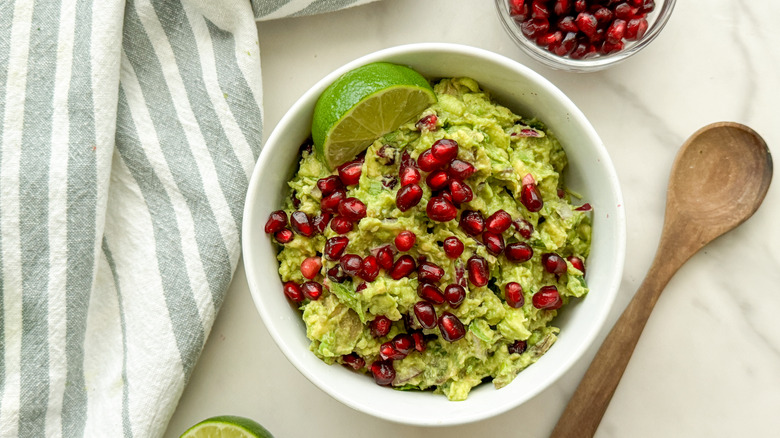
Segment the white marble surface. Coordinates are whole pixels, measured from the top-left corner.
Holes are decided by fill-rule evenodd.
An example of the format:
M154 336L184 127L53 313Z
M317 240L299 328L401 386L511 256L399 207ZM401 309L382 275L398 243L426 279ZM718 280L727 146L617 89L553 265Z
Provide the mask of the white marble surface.
M386 0L336 13L262 23L258 26L264 77L266 137L290 105L317 80L343 63L375 50L406 43L434 41L460 43L495 51L525 63L560 87L585 112L605 142L623 186L628 222L627 258L619 298L609 320L610 327L637 289L651 262L661 230L668 173L678 147L698 128L713 121L731 120L745 123L763 135L776 157L780 157L780 80L776 69L780 66L780 1L680 0L667 28L652 45L623 64L603 72L584 75L554 71L535 63L518 51L499 24L492 0ZM780 429L780 316L780 181L774 181L763 207L741 227L707 246L673 278L658 303L596 436L601 437L777 437ZM309 382L281 355L254 309L241 265L201 357L165 436L174 437L199 420L225 412L257 419L278 437L396 437L509 436L547 437L595 352L595 348L553 386L529 402L493 419L452 428L422 428L403 426L370 417L338 403Z

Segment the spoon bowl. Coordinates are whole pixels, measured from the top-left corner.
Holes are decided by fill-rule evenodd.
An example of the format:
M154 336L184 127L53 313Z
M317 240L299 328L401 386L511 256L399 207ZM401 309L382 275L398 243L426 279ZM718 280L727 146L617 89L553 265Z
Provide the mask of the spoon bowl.
M766 143L755 131L741 124L730 122L721 122L706 126L695 133L683 144L673 164L668 188L665 218L660 242L651 268L633 298L604 341L553 431L551 438L593 437L618 384L653 308L665 286L677 270L695 253L712 240L736 227L750 217L758 208L766 195L773 172L772 159Z
M768 189L773 167L767 146L763 139L749 127L734 122L721 122L704 127L692 135L682 147L672 167L667 198L667 221L671 219L668 215L678 215L705 227L715 237L740 224L752 215L761 203Z

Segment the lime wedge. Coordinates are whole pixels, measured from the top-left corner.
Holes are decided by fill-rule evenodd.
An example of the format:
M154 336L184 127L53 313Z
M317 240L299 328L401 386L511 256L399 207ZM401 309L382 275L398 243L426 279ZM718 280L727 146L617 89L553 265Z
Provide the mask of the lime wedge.
M256 422L247 418L235 416L219 416L210 418L199 423L192 427L180 436L182 438L273 438L270 432Z
M316 152L331 169L353 158L378 138L396 129L420 113L426 108L436 102L436 98L430 85L424 77L414 70L405 66L383 62L378 62L365 65L344 74L329 86L320 96L315 106L312 125L312 137Z

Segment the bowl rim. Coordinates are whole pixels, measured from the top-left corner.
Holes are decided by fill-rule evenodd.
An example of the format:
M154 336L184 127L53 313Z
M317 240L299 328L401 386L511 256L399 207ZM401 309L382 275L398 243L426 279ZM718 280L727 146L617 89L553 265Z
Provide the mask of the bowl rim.
M554 69L583 73L599 71L621 62L636 54L656 39L667 23L673 12L676 0L664 0L650 27L643 38L624 49L609 55L580 60L561 57L550 52L538 46L524 36L519 30L519 26L509 14L508 0L495 0L496 9L501 23L513 42L526 54L536 61Z
M455 43L413 43L386 48L359 57L337 68L318 81L295 101L275 126L263 147L253 171L248 188L243 214L242 235L242 249L247 281L254 304L272 338L289 362L312 383L331 397L356 410L383 419L403 424L419 426L449 426L469 423L494 417L526 402L551 386L581 358L603 328L607 318L614 305L622 277L625 258L626 230L625 208L616 208L614 217L615 237L615 264L612 268L613 275L609 277L602 299L606 301L593 318L594 322L578 346L546 376L546 382L537 386L512 402L473 414L470 412L456 417L431 419L411 418L391 414L359 404L344 396L327 381L310 372L296 356L275 324L271 323L276 317L261 305L261 286L253 272L256 261L253 251L249 248L247 236L260 232L253 218L253 200L259 198L260 192L257 182L263 169L273 164L274 147L286 126L299 116L301 109L317 98L327 86L344 73L365 64L414 53L447 53L470 56L503 65L525 76L531 81L541 86L566 106L572 117L584 121L583 128L593 141L598 160L603 162L614 197L619 206L624 205L622 193L615 169L604 145L590 122L581 111L564 93L548 80L528 67L505 56L483 49Z

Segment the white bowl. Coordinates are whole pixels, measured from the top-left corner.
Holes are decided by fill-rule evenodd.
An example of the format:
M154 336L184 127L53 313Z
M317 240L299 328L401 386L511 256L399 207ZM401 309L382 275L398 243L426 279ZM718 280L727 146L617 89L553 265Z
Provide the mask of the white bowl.
M378 51L346 64L325 77L304 94L281 119L262 150L250 182L245 206L243 228L243 255L248 283L256 306L270 334L291 363L314 384L336 399L355 409L387 420L414 425L454 425L485 419L516 407L550 386L588 349L605 321L615 298L622 275L625 247L625 219L622 197L616 173L602 142L591 125L578 108L557 88L541 76L515 61L484 50L455 44L427 43L401 46ZM594 206L592 247L588 263L587 279L591 291L584 299L573 302L562 311L554 323L561 328L560 338L539 361L520 373L510 385L498 390L488 383L476 387L465 401L451 402L445 396L424 392L397 391L376 385L373 379L337 365L328 366L311 352L301 317L283 294L274 244L262 229L270 213L281 206L297 164L299 147L309 136L313 108L318 97L326 87L342 74L359 66L376 61L385 61L408 65L430 78L467 76L475 79L499 101L520 115L538 117L556 134L569 157L569 166L565 176L569 188L584 195L584 200Z

